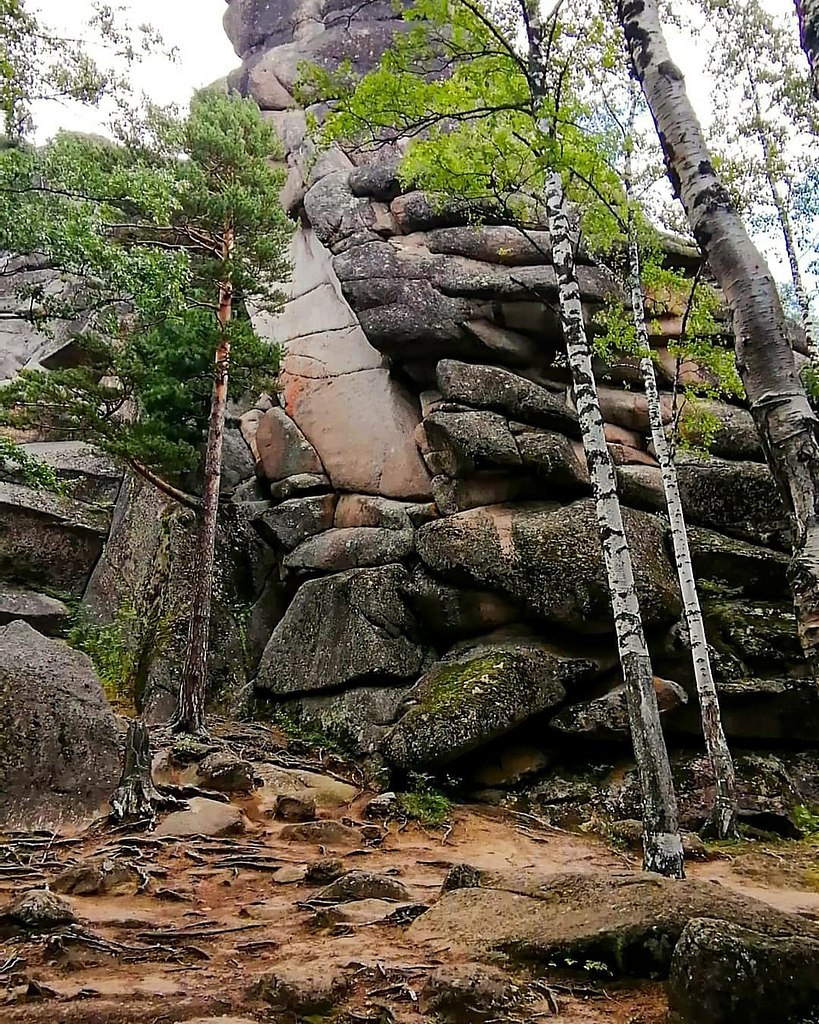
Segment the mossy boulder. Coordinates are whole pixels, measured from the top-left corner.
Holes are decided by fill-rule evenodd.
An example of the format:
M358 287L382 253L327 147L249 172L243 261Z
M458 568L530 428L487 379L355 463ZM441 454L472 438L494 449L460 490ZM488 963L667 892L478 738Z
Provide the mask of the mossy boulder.
M405 769L414 770L447 764L507 733L531 717L556 706L564 699L567 689L594 678L601 672L601 664L593 659L567 654L535 637L518 635L457 650L432 667L409 694L407 700L410 707L384 739L382 749L389 761Z
M744 675L787 675L792 669L805 663L798 636L796 622L791 601L706 601L704 611L709 642L721 653L730 656L748 668Z
M594 500L584 499L562 507L548 502L480 507L427 524L418 531L416 546L421 559L434 573L450 581L493 590L520 604L526 611L540 619L586 633L606 633L614 630ZM637 590L646 626L669 625L681 613L677 582L664 545L665 527L656 516L624 508L623 514L633 558Z
M819 1019L819 942L814 936L768 934L711 918L698 918L688 922L674 951L668 986L671 1020L678 1024L773 1024L805 1024Z

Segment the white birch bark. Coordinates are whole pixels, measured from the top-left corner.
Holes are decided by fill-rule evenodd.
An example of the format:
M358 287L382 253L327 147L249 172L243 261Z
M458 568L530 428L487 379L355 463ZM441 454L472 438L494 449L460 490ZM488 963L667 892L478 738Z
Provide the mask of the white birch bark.
M574 387L574 393L593 490L623 675L627 690L631 734L642 792L643 812L644 869L672 877L684 877L683 853L678 827L676 802L667 750L661 726L649 654L643 630L628 542L625 534L612 461L607 446L584 324L580 291L575 270L570 226L560 173L554 171L547 176L546 202L553 261L559 287L560 315Z
M786 322L773 278L714 170L703 133L686 93L682 73L671 60L658 13L657 0L618 0L618 10L634 69L641 83L664 150L669 176L683 203L690 224L732 311L737 364L768 460L791 518L794 551L789 573L803 648L815 671L819 660L819 425L795 369L792 350L787 339Z
M683 606L684 619L688 632L706 750L715 779L715 796L708 830L721 839L736 836L736 788L734 766L722 725L718 696L713 676L704 622L692 562L683 508L674 461L664 429L660 402L644 313L642 280L638 245L630 223L629 261L632 308L637 340L641 350L640 368L644 382L653 443L660 467Z

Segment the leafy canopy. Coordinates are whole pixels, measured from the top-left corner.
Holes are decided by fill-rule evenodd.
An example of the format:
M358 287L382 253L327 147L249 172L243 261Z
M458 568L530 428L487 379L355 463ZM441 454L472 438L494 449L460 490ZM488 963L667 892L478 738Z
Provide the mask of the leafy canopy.
M221 288L232 293L233 313L227 328L232 344L232 395L269 383L278 368L279 350L255 333L248 310L277 312L283 297L277 285L288 277L286 250L292 228L278 200L283 176L270 159L280 149L277 137L253 102L215 92L199 93L184 121L150 107L120 142L63 134L39 152L16 149L0 153L0 250L33 253L62 274L62 286L55 291L35 282L23 288L31 320L46 332L59 320L74 326L72 366L64 370L27 370L0 390L0 419L11 426L47 425L62 436L90 440L112 454L173 475L194 466L210 406L214 354L220 334L217 313Z

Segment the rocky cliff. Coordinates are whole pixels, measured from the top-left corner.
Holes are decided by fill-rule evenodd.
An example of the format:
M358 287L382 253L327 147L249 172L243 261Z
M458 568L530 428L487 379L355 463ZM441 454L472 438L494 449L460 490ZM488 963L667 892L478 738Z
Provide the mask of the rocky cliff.
M515 787L537 806L588 804L588 766L616 766L628 753L625 717L600 551L557 317L548 236L536 222L526 236L501 222L471 226L467 211L431 205L421 193L402 190L396 175L398 153L314 152L295 90L301 61L369 69L399 26L392 4L294 1L230 0L224 25L243 63L230 82L256 100L279 131L287 151L286 205L297 221L289 302L280 317L256 325L287 348L278 401L243 413L236 424L255 461L255 475L232 492L276 557L267 586L280 594L281 617L266 642L255 673L256 694L407 770L446 770L491 798ZM748 814L800 802L815 784L813 749L819 723L819 698L800 655L786 588L788 523L746 409L728 404L711 408L721 423L710 459L683 458L680 475L729 736L752 783L743 799ZM662 507L662 490L634 365L598 366L607 434L618 470L668 735L679 750L683 815L691 823L701 811L704 784L696 705ZM674 366L667 347L679 335L682 308L672 300L652 304L652 341L668 388ZM579 267L588 320L616 284L589 262ZM634 802L634 785L629 773L602 787L605 801ZM679 248L667 258L684 262L690 256Z

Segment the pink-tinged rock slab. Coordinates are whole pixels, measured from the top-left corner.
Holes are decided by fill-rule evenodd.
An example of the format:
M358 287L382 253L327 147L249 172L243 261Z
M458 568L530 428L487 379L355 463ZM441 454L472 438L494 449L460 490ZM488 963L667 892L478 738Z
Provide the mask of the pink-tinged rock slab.
M297 474L321 474L323 469L319 458L298 427L281 408L275 407L267 412L259 419L254 439L258 455L260 472L268 481L278 481Z
M391 377L387 369L376 368L320 379L295 375L286 369L281 378L285 408L319 454L334 487L341 490L398 498L427 499L431 494L430 478L415 444L414 431L420 421L420 409L407 390Z

